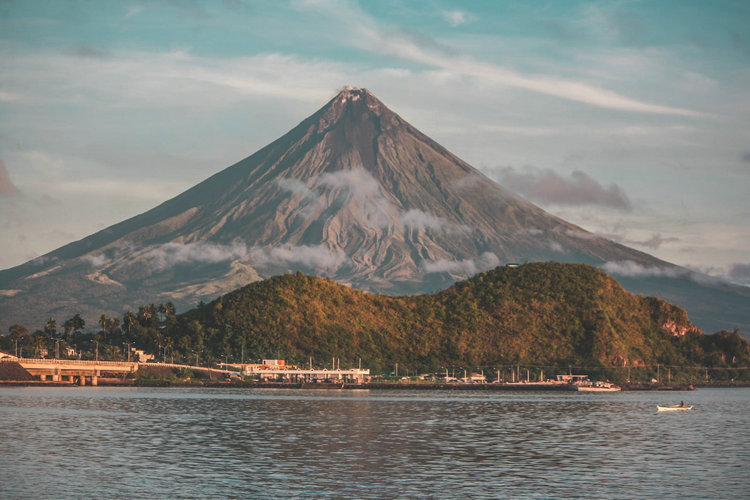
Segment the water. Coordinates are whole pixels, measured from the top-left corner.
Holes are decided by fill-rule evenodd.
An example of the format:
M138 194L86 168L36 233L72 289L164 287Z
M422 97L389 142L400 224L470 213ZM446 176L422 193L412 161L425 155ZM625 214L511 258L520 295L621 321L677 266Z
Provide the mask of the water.
M421 391L278 390L90 387L86 388L0 388L0 497L7 498L484 498L747 498L750 490L750 389L711 389L674 393L635 392L602 394ZM695 404L694 412L656 413L656 403L680 403Z

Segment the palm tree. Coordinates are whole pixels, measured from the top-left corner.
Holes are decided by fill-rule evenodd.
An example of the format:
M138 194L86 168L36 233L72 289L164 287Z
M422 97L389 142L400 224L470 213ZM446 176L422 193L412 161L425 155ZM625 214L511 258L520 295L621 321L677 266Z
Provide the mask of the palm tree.
M101 314L98 323L101 327L101 331L104 335L104 339L106 342L107 336L107 327L109 323L109 318L105 315L107 314Z
M50 336L55 336L57 332L56 327L56 320L52 317L50 317L47 321L44 327L44 333Z
M127 330L128 335L130 334L133 327L136 321L136 317L134 313L129 309L123 316L122 324Z

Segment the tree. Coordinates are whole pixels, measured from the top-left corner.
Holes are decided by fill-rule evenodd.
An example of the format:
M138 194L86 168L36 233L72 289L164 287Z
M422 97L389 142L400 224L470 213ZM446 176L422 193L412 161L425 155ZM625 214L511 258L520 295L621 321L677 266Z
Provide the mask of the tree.
M136 322L136 317L134 313L130 310L124 313L122 323L129 336L132 330L132 329Z
M57 334L56 325L56 320L52 317L50 317L47 321L44 327L44 332L47 336L52 337L53 337Z
M29 329L19 324L15 324L9 327L9 332L13 340L19 340L30 335Z
M108 323L109 325L109 318L105 315L107 314L101 314L98 323L101 327L101 331L105 332L106 334Z
M19 355L18 344L20 340L22 344L20 348L23 348L23 341L28 339L30 337L30 333L28 329L20 324L15 324L9 327L10 338L14 341L15 345L15 353L17 357Z
M111 336L116 336L120 331L120 319L116 316L108 320L107 325L107 333Z
M85 321L84 320L80 315L81 314L76 313L71 320L72 320L73 332L75 333L79 332L84 329L85 325Z

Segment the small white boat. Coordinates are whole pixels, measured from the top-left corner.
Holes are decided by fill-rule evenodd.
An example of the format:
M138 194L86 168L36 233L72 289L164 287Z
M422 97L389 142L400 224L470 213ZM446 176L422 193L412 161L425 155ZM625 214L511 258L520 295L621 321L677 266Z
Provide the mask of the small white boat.
M620 391L622 388L612 383L599 381L595 382L586 381L582 382L576 383L569 385L570 389L575 391L582 392L611 392Z
M692 410L694 406L687 406L683 405L679 405L663 406L657 405L657 411L661 412L664 411L685 411Z

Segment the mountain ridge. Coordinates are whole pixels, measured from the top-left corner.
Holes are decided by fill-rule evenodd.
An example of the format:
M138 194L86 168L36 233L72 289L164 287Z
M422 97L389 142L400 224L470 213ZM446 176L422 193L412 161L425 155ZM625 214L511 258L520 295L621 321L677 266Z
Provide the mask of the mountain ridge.
M47 314L75 314L74 306L111 313L124 308L136 308L140 302L172 301L181 309L233 289L238 284L298 269L362 289L393 294L433 291L501 263L551 260L599 265L613 261L631 261L643 266L672 268L676 266L598 236L550 214L499 185L409 124L365 89L347 87L324 106L269 145L154 208L20 266L0 272L0 316L24 319L22 313L41 322Z

